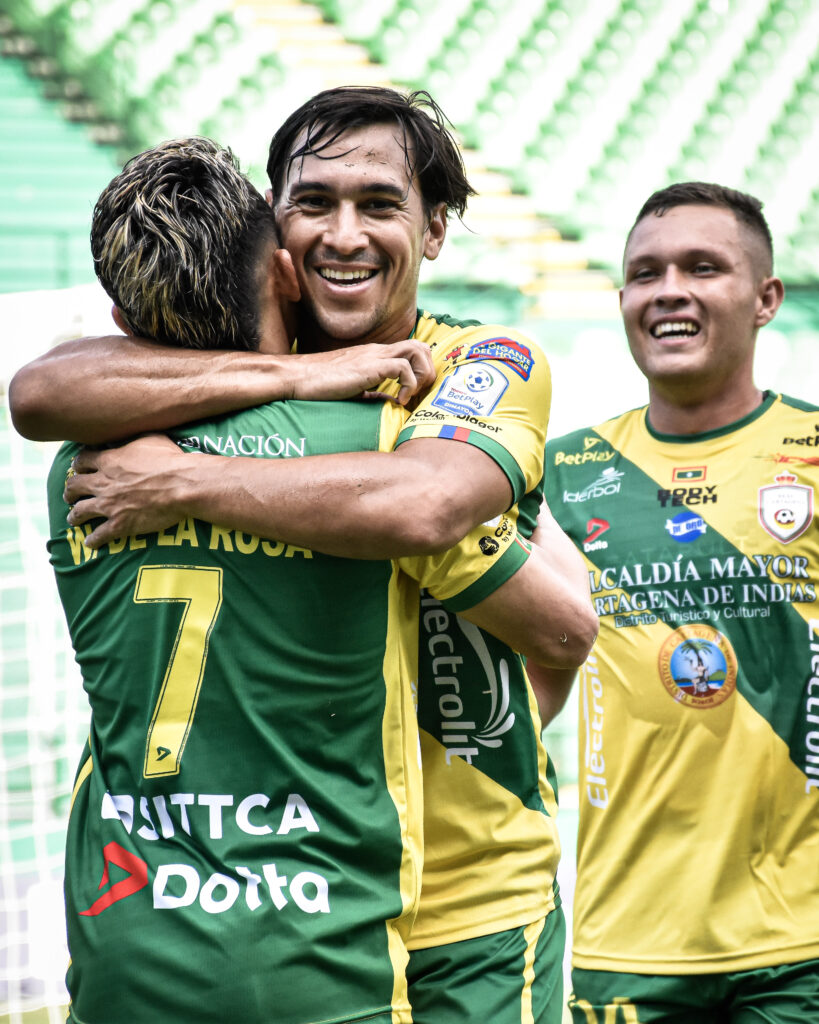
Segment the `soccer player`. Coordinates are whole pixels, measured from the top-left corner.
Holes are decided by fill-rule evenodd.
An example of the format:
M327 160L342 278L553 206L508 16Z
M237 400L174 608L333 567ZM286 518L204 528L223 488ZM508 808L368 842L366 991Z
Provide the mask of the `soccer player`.
M472 906L481 907L479 900L489 895L494 902L491 914L484 919L479 912L473 912L472 937L479 937L484 935L503 936L506 932L515 941L508 944L508 956L504 968L510 976L509 982L510 990L516 993L518 1019L526 1019L527 1007L530 1017L532 1004L536 1006L537 994L533 994L533 983L536 972L534 968L535 960L538 968L544 963L548 964L554 981L555 965L559 974L561 940L559 926L553 923L559 920L559 914L550 915L549 929L544 927L544 916L557 901L552 887L557 850L554 822L550 820L545 824L540 820L545 818L544 809L554 806L553 786L542 782L546 760L543 750L537 746L536 725L528 712L525 718L518 718L516 723L528 734L527 746L521 746L520 750L534 753L535 757L525 756L524 760L527 773L526 786L522 798L514 785L506 787L509 792L506 797L511 812L505 817L509 826L499 842L499 835L492 836L491 823L493 819L488 815L483 816L486 823L483 834L485 844L481 859L485 868L475 873L473 878L466 879L457 896L465 904L469 899L469 885L478 897ZM507 478L518 487L523 483L528 485L529 479L535 476L530 472L525 477L504 454L505 447L509 445L518 454L515 458L519 460L522 454L533 451L531 442L524 440L525 434L522 428L517 433L510 428L514 422L520 428L529 414L526 410L526 393L532 394L532 400L535 407L540 407L541 416L548 405L548 395L537 391L537 379L545 370L545 360L541 352L534 351L517 336L510 336L510 332L487 329L472 324L461 326L443 320L438 324L427 314L419 322L428 336L435 335L432 339L437 350L439 365L442 370L441 380L429 395L426 409L422 408L416 412L419 423L431 420L435 422L435 431L443 436L423 440L425 445L432 445L430 451L441 452L441 445L450 449L467 449L471 445L483 456L488 454L492 460L503 462ZM338 160L328 160L329 153L319 158L303 154L304 159L299 158L299 182L303 183L302 167L309 165L312 173L318 196L301 197L300 202L303 208L295 221L298 228L298 217L315 218L329 197L333 206L332 219L339 221L344 213L347 221L368 220L367 232L373 233L376 240L371 245L376 254L381 253L381 246L378 241L383 232L391 253L398 253L394 258L385 256L378 270L364 269L362 275L360 266L347 270L345 264L355 262L360 245L353 247L352 252L343 258L336 252L335 261L345 267L339 271L339 267L329 269L329 277L338 281L358 281L357 285L335 285L336 289L350 289L350 294L343 299L353 307L357 304L359 308L351 310L360 316L361 308L369 295L369 282L384 272L392 281L399 278L405 294L404 280L407 271L417 276L417 265L413 268L413 261L418 259L419 248L418 233L423 238L428 229L423 226L428 218L422 207L421 212L415 204L411 216L407 216L407 200L413 200L413 194L418 188L412 171L415 165L406 161L416 159L414 147L406 147L406 138L417 138L413 134L395 135L396 130L392 121L400 115L404 120L398 119L397 124L404 125L404 121L410 122L410 128L398 128L398 132L415 130L418 112L416 104L392 93L387 93L386 97L390 105L385 108L383 95L375 96L367 90L352 90L338 90L340 95L331 94L331 100L341 100L347 104L337 103L337 110L319 109L314 126L335 128L337 134L330 139L331 144L338 140L338 134L341 130L340 126L350 126L352 113L357 114L363 108L364 119L369 116L375 126L388 129L388 138L384 137L384 131L380 132L385 143L398 142L403 138L404 145L399 147L400 155L392 153L398 159L375 166L379 173L374 179L374 151L371 144L361 152L363 147L356 143L351 152L357 156L355 162L349 159L349 138L341 137L342 151L345 157L343 168L356 167L358 175L358 183L353 189L354 201L350 204L350 182L325 182L322 188L321 174L326 172L328 165L335 170L339 165ZM130 406L121 412L132 430L138 423L140 427L151 426L166 426L172 421L174 414L174 402L167 392L161 394L163 387L159 368L164 355L152 351L152 363L141 381L136 381L132 366L118 369L116 352L105 353L112 355L112 388L117 391L121 401L130 402ZM376 530L373 540L383 544L429 544L440 545L440 539L435 539L435 530L440 528L440 524L431 519L431 530L424 521L428 513L435 513L436 508L441 508L439 486L419 490L417 484L408 491L404 487L403 494L407 496L406 501L386 508L389 521L383 531L383 537L380 541ZM564 648L558 647L557 659L553 650L549 656L559 663L561 654L566 665L570 665L578 650L590 643L593 632L585 621L586 609L582 600L578 601L579 592L569 587L566 597L559 602L554 602L555 590L551 591L554 620L538 639L548 646L550 640L558 645L558 637L567 644ZM329 526L324 527L325 532L313 546L328 544L328 537L335 535L336 543L349 546L348 533L354 539L354 530L359 527L358 518L351 520L347 514L345 527L340 528L334 523L333 516L339 514L339 504L327 499L329 493L314 489L305 480L298 490L291 490L289 498L285 498L286 502L301 498L308 517L314 516L315 508L310 507L311 503L318 506L318 498L329 507L325 509L330 518ZM106 396L103 388L97 395L102 404L96 406L86 433L78 432L77 420L72 423L66 422L66 430L74 432L74 436L84 436L90 439L95 430L103 431L96 434L96 440L105 435L104 430L110 430L112 436L121 430L110 415L111 398ZM58 365L65 372L62 383L66 385L66 379L73 379L86 394L94 393L92 384L90 392L83 381L74 377L83 349L83 345L64 348L51 359L51 369ZM441 143L440 136L433 139L432 153L429 147L429 130L423 125L431 119L423 115L420 134L415 142L425 162L423 166L426 172L437 158L437 168L440 172L440 160L435 151L449 152L445 142ZM498 862L509 863L510 856L523 854L519 862L524 867L516 873L511 869L504 876L504 886L515 885L512 891L506 889L502 895L497 894L497 879L493 879L488 860L495 850L502 855ZM484 399L470 398L469 389L462 384L467 377L478 389L485 388L487 379L491 377L490 389L510 391L503 402L495 400L498 396L492 392ZM299 328L300 343L303 336L308 339L303 347L309 348L309 337L316 337L320 343L331 344L333 339L325 332L325 337L321 338L321 329L312 327L308 316L302 318ZM195 408L197 401L202 401L210 385L206 383L207 373L199 371L195 367L190 374L196 378L199 372L199 384L186 392L190 397ZM409 262L400 254L406 251L406 246L399 245L401 232L406 233L407 227L411 229L411 251L415 245L415 254ZM472 743L470 739L466 750L450 752L453 757L444 759L447 764L469 764L470 758L468 747ZM311 284L318 293L314 298L316 306L327 300L331 313L336 315L339 311L321 290L325 287L312 280ZM233 362L231 376L227 382L227 390L233 387L235 391L241 390L238 380L241 373L238 362ZM269 504L267 498L254 486L257 498L250 501L257 502L257 513L262 516L265 509L271 510L273 506ZM492 534L485 537L489 551L498 542L492 535L499 530L502 537L505 530L504 520L492 524ZM537 873L529 873L526 892L520 888L520 880L526 873L525 866L537 860ZM401 482L394 476L386 479L384 490L388 495L392 487L393 501L398 494L396 488ZM526 650L526 645L531 643L531 636L522 628L520 634L513 642L521 649ZM521 819L527 816L531 819L537 814L541 814L535 826L530 822L524 834L516 830ZM43 375L47 363L41 361L39 368L35 368L35 376L39 375L39 386L45 384L45 391L41 388L42 395L50 385ZM429 481L450 488L457 482L445 473L438 473L437 481ZM499 662L498 667L501 684L499 692L506 700L507 688L504 674L506 667ZM424 526L420 536L418 527L414 532L405 532L407 517L419 519L417 526ZM86 351L91 350L92 357L97 356L107 343L103 342L84 347ZM413 463L406 461L402 462L403 472L421 469L420 463L414 460ZM517 690L517 699L523 701L523 707L527 712L528 692L525 688ZM480 814L473 814L472 836L479 835ZM235 394L224 398L212 393L207 400L236 402ZM382 310L387 307L388 321L395 321L395 310L387 303L382 303ZM308 256L300 266L305 278L309 274L311 265ZM437 465L442 459L434 458L427 463L427 472L441 468ZM337 240L331 248L344 249L350 244L337 235ZM493 736L482 736L481 740L490 740L486 745L486 749L498 742L498 733ZM337 478L332 484L342 493L343 487L351 481ZM351 340L366 340L368 324L364 322L361 329L365 332L359 337L352 336ZM493 779L495 797L506 780ZM435 175L430 173L430 188L440 188L440 180L436 183ZM445 445L444 440L466 440L468 444ZM228 521L232 514L228 508L220 516L221 521ZM436 936L434 941L446 945L446 933ZM523 679L521 686L525 687L525 678L516 671L511 674L515 680ZM91 486L96 486L101 480L101 474L95 472ZM285 537L277 524L272 528L275 536ZM483 417L473 416L470 410L476 409L488 414ZM166 454L158 455L155 451L152 457L155 461L168 458ZM356 491L360 477L355 477L352 495L357 498ZM446 501L443 511L444 517L449 510L450 499L445 496ZM349 308L343 308L340 334L344 333L343 313L350 312ZM57 415L68 415L63 402L62 409L57 408ZM511 726L511 720L502 718L497 724ZM467 951L475 957L475 944L467 946ZM106 404L109 409L109 420L103 424ZM413 441L407 440L403 447L410 452ZM466 477L464 485L468 490L468 485L476 481ZM141 498L132 496L131 504L139 504ZM517 957L514 973L510 967L513 957ZM407 117L404 113L405 107L416 113ZM128 380L128 388L119 388L119 383ZM493 402L498 408L496 413L493 408L487 413L489 405ZM539 1010L535 1019L548 1019ZM514 733L510 733L508 747L513 745ZM514 1006L510 1007L508 998L505 1009L510 1012L514 1011ZM342 504L340 513L343 517L348 511ZM292 520L289 528L302 528ZM463 857L470 851L461 849L458 854ZM475 770L471 776L476 779L482 776ZM178 376L178 365L170 364L177 369L170 371ZM360 527L365 539L368 531ZM363 100L373 100L369 107ZM442 793L446 787L442 784L439 789ZM443 212L439 209L438 215L439 221ZM436 219L430 214L430 224ZM300 265L298 256L296 260L298 271ZM192 460L198 463L211 460ZM475 863L477 858L473 856L470 862ZM315 529L314 521L308 528ZM465 429L464 423L469 423L469 429ZM83 373L88 371L87 361ZM387 536L391 529L393 538ZM424 482L423 472L419 479ZM327 276L319 274L324 281ZM330 499L334 497L331 487ZM69 418L74 415L69 409ZM486 621L491 624L491 615ZM400 183L400 187L395 185L396 180ZM376 481L367 485L373 487ZM244 514L241 507L238 514ZM456 739L456 735L452 733L451 738ZM461 739L457 738L458 742L463 746ZM246 504L240 499L239 505ZM391 175L393 179L384 181ZM376 300L381 295L377 291ZM505 423L506 418L513 423ZM304 460L305 464L314 460ZM337 115L339 120L332 121ZM560 629L558 624L567 628ZM400 222L396 226L395 218ZM434 254L434 248L428 253ZM416 297L413 290L413 302ZM538 776L538 767L542 770ZM286 158L289 151L284 151ZM456 705L449 705L449 710ZM451 949L446 952L451 956ZM398 540L393 539L397 533ZM346 494L349 498L349 487ZM283 226L287 219L283 218ZM388 458L395 459L397 455ZM285 496L279 495L279 500ZM445 217L441 222L445 224Z
M408 572L444 602L468 592L502 620L507 613L491 594L524 560L511 520L502 516L496 540L482 526L456 550L435 558L351 561L185 517L172 529L114 539L101 551L84 547L82 528L66 527L62 488L78 446L65 445L50 474L51 556L93 713L91 732L75 785L68 834L66 884L72 1021L133 1019L134 1013L171 1019L284 1021L302 1024L331 1015L337 1020L408 1021L403 949L417 900L420 865L420 782L411 688L417 654L418 590ZM126 328L184 343L276 344L288 315L269 288L253 299L276 247L270 210L218 146L196 139L165 144L134 159L99 198L91 240L101 280L118 303L117 318ZM173 431L181 447L195 452L234 447L261 457L388 443L404 416L398 405L293 402L273 404Z
M784 1024L819 1019L819 675L819 615L815 599L819 546L814 500L819 464L812 454L819 431L818 406L761 389L753 381L753 359L758 330L772 320L783 298L783 284L773 273L771 236L757 198L718 185L682 182L653 194L641 210L625 244L621 311L633 358L648 381L649 405L548 443L546 492L553 514L585 555L601 629L594 651L581 674L580 816L574 922L572 1015L576 1024L602 1024L614 1020L682 1024Z

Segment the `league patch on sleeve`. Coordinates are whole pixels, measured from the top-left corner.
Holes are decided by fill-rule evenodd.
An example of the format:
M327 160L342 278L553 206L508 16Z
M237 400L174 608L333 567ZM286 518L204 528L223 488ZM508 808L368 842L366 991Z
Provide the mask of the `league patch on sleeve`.
M513 339L502 337L488 339L475 344L468 350L466 360L481 359L489 359L502 361L508 364L510 368L525 380L529 379L534 360L530 349Z
M486 417L492 413L508 386L509 381L497 367L485 362L460 365L443 382L431 405L455 415L468 415Z

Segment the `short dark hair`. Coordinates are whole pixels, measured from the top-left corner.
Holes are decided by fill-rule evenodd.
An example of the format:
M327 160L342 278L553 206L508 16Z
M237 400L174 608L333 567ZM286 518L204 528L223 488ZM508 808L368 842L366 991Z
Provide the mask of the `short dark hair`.
M274 135L270 145L267 169L275 203L281 195L290 164L307 155L319 155L348 131L376 124L396 124L400 129L410 177L417 175L424 207L428 212L439 203L444 202L447 210L463 217L469 197L476 194L467 178L460 150L448 126L449 122L438 105L424 89L405 94L386 87L342 86L320 92L291 114ZM307 136L297 148L295 143L304 132Z
M772 268L773 260L773 245L770 229L762 212L763 202L751 195L719 184L695 181L676 183L654 192L641 208L629 233L626 245L637 224L651 214L661 216L669 209L683 205L706 205L724 208L733 212L738 221L747 226L762 240Z
M192 137L166 141L133 157L101 193L92 215L91 248L99 280L134 333L170 345L193 348L259 349L259 311L257 277L263 242L276 238L272 211L260 193L240 171L232 152L203 137Z

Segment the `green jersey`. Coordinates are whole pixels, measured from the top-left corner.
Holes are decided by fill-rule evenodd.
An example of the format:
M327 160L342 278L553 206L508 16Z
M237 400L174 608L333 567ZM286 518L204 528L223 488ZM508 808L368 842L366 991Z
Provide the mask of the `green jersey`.
M356 562L189 519L159 533L122 538L93 553L81 544L87 530L66 527L62 488L75 447L66 444L57 456L49 479L50 555L93 714L88 745L77 776L68 831L66 881L71 1019L87 1024L153 1019L306 1024L313 1021L410 1020L404 977L406 940L419 898L422 847L419 742L414 706L419 583L444 601L468 589L474 604L517 570L526 556L510 529L497 548L479 545L486 529L477 529L453 552L427 559ZM388 404L284 402L176 431L185 449L275 458L392 447L405 414Z
M600 634L580 680L580 816L573 962L577 968L651 974L686 974L750 970L819 957L819 611L816 589L819 555L814 496L819 474L819 408L771 393L746 419L710 433L685 437L656 434L643 408L548 443L545 493L553 514L587 559L592 597L600 618Z

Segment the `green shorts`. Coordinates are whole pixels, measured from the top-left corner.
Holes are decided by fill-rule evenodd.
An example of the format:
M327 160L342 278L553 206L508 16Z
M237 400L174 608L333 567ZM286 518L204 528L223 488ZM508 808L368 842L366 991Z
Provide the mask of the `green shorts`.
M734 972L675 976L645 975L575 969L572 973L573 992L569 1000L573 1024L806 1024L819 1020L819 959L767 968Z
M562 909L558 907L547 916L529 925L489 935L410 952L407 976L414 1024L465 1024L469 1022L491 1022L495 1024L560 1024L563 999L562 967L565 942L565 921Z

